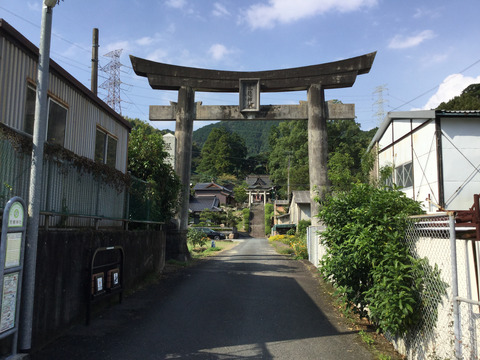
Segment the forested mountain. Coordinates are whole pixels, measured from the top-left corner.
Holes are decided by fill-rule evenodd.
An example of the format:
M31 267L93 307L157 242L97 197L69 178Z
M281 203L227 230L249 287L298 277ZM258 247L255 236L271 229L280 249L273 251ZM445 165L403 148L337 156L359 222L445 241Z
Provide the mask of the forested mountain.
M244 121L223 121L205 126L193 132L193 140L201 149L211 131L216 128L222 127L226 128L229 132L237 134L245 140L245 144L247 148L247 156L254 156L268 151L268 139L272 126L278 125L281 121L268 121L246 120Z
M439 110L480 110L480 84L472 84L466 88L462 91L461 95L455 97L447 102L443 102L436 108Z

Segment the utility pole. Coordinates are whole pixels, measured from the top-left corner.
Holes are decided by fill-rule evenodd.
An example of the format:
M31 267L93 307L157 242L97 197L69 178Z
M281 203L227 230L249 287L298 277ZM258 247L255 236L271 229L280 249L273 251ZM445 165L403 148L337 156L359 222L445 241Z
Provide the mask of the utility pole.
M288 204L290 204L290 173L291 155L292 151L289 151L288 154L288 160L287 177L287 196Z
M32 159L30 178L29 198L28 205L28 218L26 240L26 249L24 265L24 276L20 324L20 349L26 351L31 350L35 284L36 262L37 252L40 203L42 188L43 162L48 110L47 98L49 75L51 32L53 7L57 4L57 0L44 0L42 12L41 29L39 53L35 110L33 138Z
M98 92L98 59L99 37L99 32L98 28L94 28L93 30L92 37L92 59L91 82L91 90L96 96Z

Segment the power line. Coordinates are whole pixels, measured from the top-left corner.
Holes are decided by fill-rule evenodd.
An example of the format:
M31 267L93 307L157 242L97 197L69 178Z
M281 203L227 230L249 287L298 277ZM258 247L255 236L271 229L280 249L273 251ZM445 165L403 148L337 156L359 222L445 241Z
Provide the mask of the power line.
M426 91L417 96L411 100L406 102L399 106L391 110L394 111L404 106L409 104L418 99L431 92L435 90L442 84L440 83ZM468 66L464 69L459 72L461 74L462 74L471 68L479 63L480 63L480 59L477 60Z

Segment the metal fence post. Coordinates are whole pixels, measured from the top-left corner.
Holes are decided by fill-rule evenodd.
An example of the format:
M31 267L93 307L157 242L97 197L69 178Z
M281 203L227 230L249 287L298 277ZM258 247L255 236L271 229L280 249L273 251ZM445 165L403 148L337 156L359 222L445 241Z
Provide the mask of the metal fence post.
M458 359L462 359L461 336L461 329L459 308L458 297L458 287L457 264L456 243L455 220L455 216L453 212L449 212L449 224L450 240L451 252L450 250L451 257L452 279L452 292L454 325L455 349L455 357Z

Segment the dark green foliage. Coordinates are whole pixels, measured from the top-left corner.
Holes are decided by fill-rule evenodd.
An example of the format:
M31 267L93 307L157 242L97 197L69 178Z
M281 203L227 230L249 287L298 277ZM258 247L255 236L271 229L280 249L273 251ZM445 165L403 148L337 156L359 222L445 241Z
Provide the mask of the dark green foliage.
M200 220L202 223L209 224L219 225L223 222L224 218L224 213L222 212L217 211L213 211L209 209L204 209L200 214Z
M228 209L225 211L213 211L206 209L201 212L200 217L201 223L207 225L217 225L224 224L230 227L236 226L241 221L241 217L235 214L232 209Z
M443 102L436 108L439 110L480 110L480 84L472 84L463 90L460 96L457 96L447 102Z
M250 209L248 208L244 208L242 211L243 216L244 230L248 232L250 227Z
M309 220L300 220L297 227L297 231L298 235L303 236L305 236L307 232L307 228L311 225L311 221Z
M265 234L268 235L271 233L271 227L274 210L274 208L273 204L269 203L268 202L265 206L265 211L264 209L265 217Z
M327 122L328 142L328 175L334 191L339 191L348 190L354 182L368 182L368 176L372 163L371 159L365 154L367 148L377 129L366 131L360 130L360 125L353 120L330 120Z
M272 126L278 125L280 121L250 121L246 120L244 121L224 121L202 127L193 133L193 139L201 148L206 141L209 135L213 129L221 127L226 128L229 132L238 134L240 136L245 140L245 144L248 150L248 156L251 157L268 151L268 139Z
M328 120L327 124L328 142L328 175L334 190L339 191L349 189L352 183L367 181L371 163L370 159L365 158L365 152L376 130L364 131L360 130L360 125L353 120ZM285 199L286 197L288 170L288 163L290 159L290 190L309 190L308 141L308 121L290 121L281 123L276 127L272 128L269 141L271 151L268 166L272 180L279 186L279 191Z
M309 190L308 157L308 144L307 121L301 121L286 121L281 123L271 131L269 140L271 151L268 164L270 176L273 181L279 188L280 198L287 198L287 179L290 178L290 191L297 190Z
M322 242L328 247L327 256L323 257L321 270L324 276L332 280L350 303L356 306L359 313L363 316L367 316L366 307L370 309L370 317L382 331L388 331L395 334L403 334L413 324L419 321L419 312L414 310L421 308L419 293L423 287L422 278L418 276L421 260L414 259L408 252L403 242L407 219L409 215L422 213L419 203L407 198L404 193L397 190L380 189L364 184L356 184L347 192L342 192L326 200L319 214L322 221L327 225L327 229L322 235Z
M232 174L236 176L243 175L244 164L247 151L244 140L237 133L230 133L225 127L220 127L212 130L202 148L201 153L201 159L196 171L202 173L211 179L215 179L224 174Z
M235 186L233 190L234 194L234 197L237 204L242 204L248 199L248 195L246 191L246 190L248 186L246 182L242 182L242 184Z
M163 135L160 131L137 119L130 121L133 126L129 139L128 152L128 170L134 176L149 183L151 207L150 220L163 221L171 218L176 210L180 183L171 166L165 162L167 154L164 150Z

